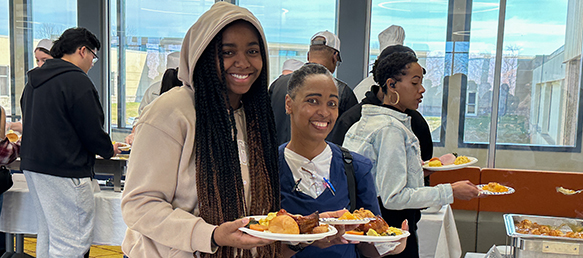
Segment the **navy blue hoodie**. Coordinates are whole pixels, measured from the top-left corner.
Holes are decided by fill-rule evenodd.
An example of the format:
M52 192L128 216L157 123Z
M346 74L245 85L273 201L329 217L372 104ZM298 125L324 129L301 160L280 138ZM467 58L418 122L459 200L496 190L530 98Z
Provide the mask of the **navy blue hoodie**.
M84 71L72 63L59 59L49 59L42 67L36 68L28 72L28 81L24 89L21 100L23 128L23 135L21 145L21 170L25 170L62 177L78 178L83 177L92 177L96 154L106 158L112 157L114 153L112 143L108 134L103 131L104 116L97 92L91 80Z

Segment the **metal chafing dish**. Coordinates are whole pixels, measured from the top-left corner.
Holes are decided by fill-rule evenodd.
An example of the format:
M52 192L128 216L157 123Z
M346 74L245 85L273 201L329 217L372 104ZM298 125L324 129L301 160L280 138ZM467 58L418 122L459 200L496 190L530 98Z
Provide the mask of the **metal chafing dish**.
M512 253L512 257L522 257L537 258L542 257L571 258L579 258L583 257L583 239L529 234L524 234L516 232L516 225L525 219L541 225L547 225L554 229L558 229L564 232L572 231L568 225L583 225L583 220L579 219L556 217L513 214L504 214L504 218L507 235L511 238Z

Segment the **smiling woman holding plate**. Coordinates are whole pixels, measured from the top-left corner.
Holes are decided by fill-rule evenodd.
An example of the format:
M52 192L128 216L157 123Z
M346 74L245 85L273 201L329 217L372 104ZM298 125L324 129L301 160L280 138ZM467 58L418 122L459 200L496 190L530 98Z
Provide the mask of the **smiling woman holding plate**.
M322 215L339 218L349 208L362 207L380 215L373 179L370 173L371 164L369 160L356 153L341 150L339 146L326 142L325 139L332 129L338 116L338 89L331 74L324 66L317 64L307 64L293 73L288 85L285 107L291 121L291 141L279 147L281 206L292 214L309 215L316 211L324 212L331 211ZM328 237L311 245L301 244L288 246L283 253L297 252L294 257L359 257L363 255L369 257L379 255L374 245L365 243L353 244L341 237L345 231L345 225L338 225L338 234L334 237ZM355 186L350 187L347 169L343 155L351 155L351 164ZM399 253L402 249L404 243L391 252ZM350 192L355 193L354 203L351 203Z

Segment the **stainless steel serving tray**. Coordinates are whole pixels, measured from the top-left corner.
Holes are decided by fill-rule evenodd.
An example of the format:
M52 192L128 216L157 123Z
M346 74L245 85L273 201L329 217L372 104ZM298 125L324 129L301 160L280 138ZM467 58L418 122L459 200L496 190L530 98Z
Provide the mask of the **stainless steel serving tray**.
M556 228L564 232L568 232L572 231L570 227L566 224L576 224L580 226L583 225L583 219L566 218L560 217L543 216L531 215L509 214L504 214L504 218L507 235L511 237L516 237L524 239L534 239L553 240L574 242L578 242L583 243L583 239L577 238L561 237L541 235L525 234L520 233L516 232L516 227L514 226L522 221L522 220L527 219L535 223L535 222L541 225L547 225L551 227L557 227L561 226L560 228Z

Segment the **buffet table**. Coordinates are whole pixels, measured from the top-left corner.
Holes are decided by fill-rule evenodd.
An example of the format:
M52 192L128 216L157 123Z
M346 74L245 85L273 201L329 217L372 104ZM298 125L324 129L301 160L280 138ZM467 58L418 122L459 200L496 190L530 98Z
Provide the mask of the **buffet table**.
M37 226L36 212L34 209L25 178L23 174L17 173L13 175L14 186L8 191L4 193L2 210L0 216L0 231L12 234L36 234ZM96 209L93 244L104 245L120 246L123 240L127 227L123 221L120 208L121 202L121 192L109 191L104 190L94 193Z
M116 192L121 192L122 188L121 183L122 176L125 175L128 159L128 155L119 155L110 159L104 159L100 156L96 156L94 171L96 175L104 175L113 176L113 190ZM7 166L9 169L14 170L20 171L20 158L19 158Z
M418 231L420 251L420 257L448 257L457 258L461 257L461 247L452 211L450 205L445 205L436 213L422 213L422 217L418 224ZM24 175L18 173L13 175L14 186L9 191L5 192L0 220L0 231L12 234L36 234L37 222L35 211L33 207ZM127 227L123 221L121 213L121 193L109 190L102 190L94 193L96 209L93 244L104 245L121 246Z
M418 223L418 230L417 232L419 240L420 256L422 258L438 257L443 258L458 258L462 256L462 251L452 210L450 205L445 205L437 213L427 213L422 211L421 219Z

